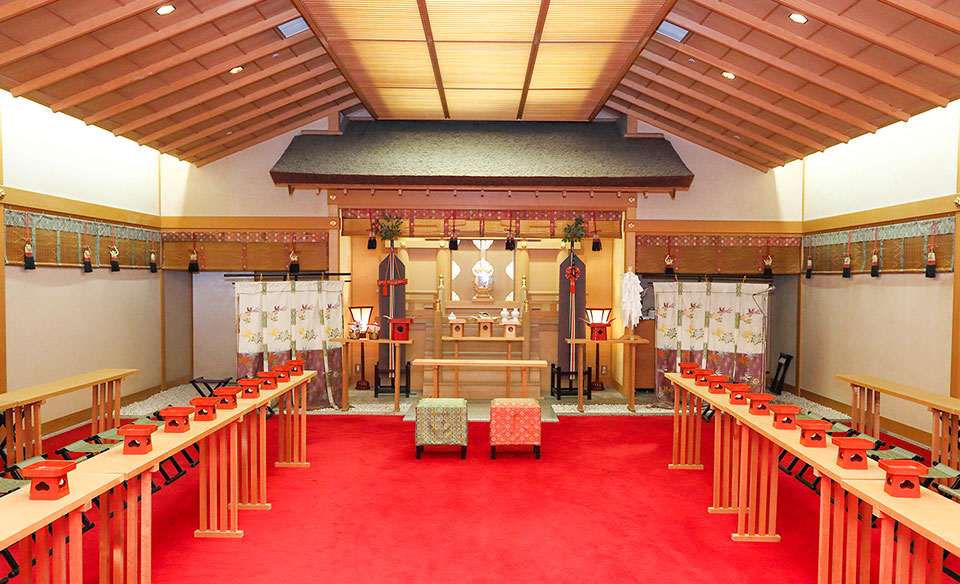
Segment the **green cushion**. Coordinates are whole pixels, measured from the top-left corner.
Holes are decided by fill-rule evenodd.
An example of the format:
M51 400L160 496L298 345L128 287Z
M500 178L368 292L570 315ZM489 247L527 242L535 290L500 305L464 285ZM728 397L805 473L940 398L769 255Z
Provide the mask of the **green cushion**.
M882 460L891 460L914 459L916 455L911 452L899 447L894 447L887 450L871 450L867 452L869 456Z
M160 427L164 425L164 422L152 419L148 417L142 417L132 422L132 424L143 425L154 425Z
M7 494L30 484L30 481L5 478L0 478L0 494Z
M804 419L808 420L813 419L822 419L818 417L807 413L802 413L798 415L797 414L796 419Z
M850 433L854 429L845 424L839 422L835 422L833 426L829 432L832 433Z
M123 437L117 433L117 429L111 429L100 433L96 435L99 439L117 442L123 442Z
M64 447L63 449L69 452L76 453L91 453L95 454L104 452L116 446L116 444L100 444L90 443L83 440L80 440Z
M960 472L948 466L941 463L936 463L934 466L930 467L928 473L922 476L924 478L932 478L936 479L953 478L960 476Z
M958 501L960 501L960 490L954 489L942 484L938 484L936 487L939 492L945 496L953 498Z

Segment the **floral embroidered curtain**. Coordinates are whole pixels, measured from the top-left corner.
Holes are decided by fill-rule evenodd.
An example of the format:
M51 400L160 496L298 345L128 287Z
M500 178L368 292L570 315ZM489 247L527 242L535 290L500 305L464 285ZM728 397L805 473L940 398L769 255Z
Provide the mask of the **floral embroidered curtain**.
M307 385L308 408L340 407L342 403L342 377L341 344L329 341L343 336L342 281L299 281L294 282L244 282L235 284L238 347L237 364L238 377L254 377L257 372L282 363L295 356L306 361L306 369L318 371L318 376Z
M672 386L664 374L677 370L679 362L698 362L705 368L712 369L734 381L747 384L759 391L764 385L766 344L766 322L770 287L766 284L677 282L654 283L656 314L656 363L657 375L656 390L658 403L673 404Z

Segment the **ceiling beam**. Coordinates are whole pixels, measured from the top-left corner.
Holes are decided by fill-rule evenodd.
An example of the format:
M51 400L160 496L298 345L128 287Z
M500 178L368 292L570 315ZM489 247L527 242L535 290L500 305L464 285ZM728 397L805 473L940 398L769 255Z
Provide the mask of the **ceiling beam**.
M774 105L761 98L745 92L739 91L731 85L711 76L703 74L691 68L647 51L642 54L642 58L692 80L727 94L736 99L766 110L782 118L787 119L812 131L845 143L851 140L846 134L818 122L807 119L801 115L780 106Z
M343 64L332 48L329 40L324 33L313 17L312 13L305 5L303 0L292 0L294 6L306 21L311 30L325 49L343 76L354 90L364 107L373 119L378 119L379 115L376 110L365 97L362 92L358 91L358 86L349 71Z
M269 128L289 119L319 108L336 107L337 100L350 95L356 97L349 85L343 83L344 89L338 95L328 94L306 101L299 106L274 117L270 117L244 128L239 129L229 136L223 136L214 141L199 145L182 155L181 159L192 159L221 145L229 143L255 132Z
M754 47L743 43L739 40L714 30L692 20L672 13L668 18L669 22L687 29L728 49L746 55L767 65L788 73L802 80L829 90L841 96L857 102L869 108L902 121L909 119L909 114L887 103L854 90L844 85Z
M249 94L240 96L218 106L171 125L165 126L137 140L139 144L143 145L160 140L177 132L195 125L243 106L274 95L291 87L312 79L316 79L322 72L314 71L308 71L301 74ZM321 83L317 87L321 89L329 88L343 82L343 78L338 74L331 78Z
M91 18L55 31L23 44L19 44L8 50L0 52L0 68L13 62L24 59L56 46L70 41L133 16L157 6L168 0L135 0L126 4L99 14Z
M449 120L450 116L444 88L433 35L426 3L426 0L417 0L417 4L419 11L422 26L432 66L444 118Z
M321 93L330 100L338 99L353 94L352 89L344 82L341 89L329 94L326 89L319 89L315 87L310 87L290 95L284 96L261 107L256 108L237 116L232 116L225 121L192 133L178 140L165 144L157 149L162 153L168 153L209 137L226 131L242 123L301 100L311 98ZM182 158L191 158L194 152L182 154Z
M8 20L21 14L44 6L50 4L56 0L12 0L0 7L0 21Z
M591 122L598 115L612 94L652 37L663 20L673 9L676 4L677 0L664 0L655 17L651 20L651 24L647 28L632 50L628 58L624 62L617 74L612 80L594 109L588 118Z
M310 61L324 56L325 52L321 46L313 49L295 57L276 63L264 69L246 74L242 73L236 76L230 75L232 79L214 88L176 102L169 106L133 120L114 129L113 134L122 135L198 105L286 71L300 66ZM329 62L315 70L315 75L335 69L333 62ZM227 73L226 69L220 69L219 74Z
M679 128L665 127L662 121L634 108L612 96L605 105L625 115L632 116L650 125L664 130L716 153L734 160L764 173L768 172L770 168L750 159L716 144L712 143L686 131L683 127Z
M747 144L742 141L698 124L696 122L655 105L638 101L628 94L619 89L614 92L613 96L631 105L674 122L717 140L724 142L735 149L750 153L762 160L772 165L782 165L785 161L777 159L774 155Z
M805 145L818 151L824 150L826 146L809 137L785 128L755 115L750 111L744 108L736 106L736 99L731 102L723 102L693 88L675 82L663 76L635 66L631 68L629 72L684 95L691 97L712 107L738 117L743 120L766 129L799 144ZM625 77L625 81L629 78Z
M952 76L960 78L960 63L945 59L902 40L896 38L807 0L774 0L780 4L830 26L855 36L867 42Z
M824 45L818 44L766 21L749 13L717 0L689 0L695 4L713 11L718 14L752 28L757 31L819 57L830 61L840 66L893 88L938 106L946 106L948 102L947 98L898 76L841 53Z
M306 121L300 120L278 126L270 132L234 146L224 151L216 153L214 155L195 162L196 167L200 167L231 155L251 147L259 143L291 131L317 120L350 108L362 103L358 96L334 105L317 112Z
M297 17L296 11L291 9L261 22L243 28L220 38L199 45L110 80L69 96L51 105L52 111L60 111L75 106L117 90L208 54L253 37ZM149 92L140 96L122 102L104 110L91 113L83 119L88 124L92 124L167 94L163 93L145 101L139 101L143 96L155 93ZM303 41L309 37L297 35L291 38L277 41L243 55L244 59L250 62ZM209 67L210 71L234 62L237 58L232 58ZM166 86L156 91L163 92Z
M807 155L785 144L780 143L752 130L738 125L738 123L746 120L740 117L737 123L733 123L718 116L660 91L650 86L645 86L624 76L620 85L628 88L646 97L650 97L671 107L685 111L690 114L767 146L782 154L799 159ZM728 108L720 108L727 113L735 116ZM687 95L686 92L681 92L681 96Z
M769 80L762 76L736 67L720 58L701 50L692 47L686 44L679 43L665 37L655 39L658 43L696 60L712 66L723 71L735 71L738 78L758 86L778 95L861 129L872 133L877 131L878 126L851 114L800 93L788 87ZM809 122L810 129L822 128L815 131L829 135L846 143L850 138L817 122ZM794 113L800 119L799 123L803 124L806 119ZM823 127L835 134L824 133Z
M89 57L53 70L48 73L31 79L12 88L11 93L15 96L21 96L27 93L59 82L135 52L161 42L239 11L257 4L263 0L229 0L209 10L173 23L155 32L147 34L108 50L100 51Z
M878 1L932 24L936 25L956 34L960 34L960 18L944 11L938 9L918 0L878 0Z
M549 9L550 0L541 0L537 23L536 23L526 70L520 101L518 107L517 120L522 119L529 90L536 62L545 22Z

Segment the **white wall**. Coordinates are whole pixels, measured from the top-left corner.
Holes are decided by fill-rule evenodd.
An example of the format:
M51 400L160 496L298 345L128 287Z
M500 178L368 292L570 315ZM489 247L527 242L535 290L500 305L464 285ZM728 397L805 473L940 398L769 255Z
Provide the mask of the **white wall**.
M951 348L951 322L953 274L938 274L936 279L929 279L920 274L883 274L879 279L859 274L848 280L837 276L816 276L803 282L802 387L843 403L851 403L849 386L833 378L838 373L866 374L917 387L943 395L949 395ZM930 418L925 408L896 399L885 397L881 400L881 415L929 432Z
M159 213L158 175L159 155L156 150L141 146L64 114L54 113L47 108L23 98L13 98L8 92L0 91L0 128L2 132L3 185L7 186L155 215Z
M164 336L164 353L165 381L168 385L172 382L192 378L192 364L193 354L192 331L193 305L191 276L188 272L164 271L162 275Z
M948 107L935 109L879 130L875 135L868 134L805 158L805 220L878 208L957 193L958 145L960 141L960 102L953 102Z
M285 188L275 187L268 173L293 138L303 129L326 129L326 118L317 122L267 141L200 168L167 155L161 156L162 215L175 216L327 216L327 197L317 196L315 191L298 190L292 198Z
M141 371L123 382L122 391L124 395L161 385L159 275L143 270L123 270L117 274L101 268L84 275L80 269L48 268L27 271L17 266L6 266L7 383L10 391L103 368L135 368ZM90 392L80 391L49 400L44 406L44 420L52 420L90 407Z
M198 376L219 378L236 376L236 311L233 284L225 280L222 272L201 272L193 275L194 374Z
M796 161L764 173L655 127L639 122L638 132L662 132L695 176L689 191L678 192L675 201L664 195L652 195L647 199L639 198L637 219L730 220L767 220L800 221L802 211L801 183L802 162Z

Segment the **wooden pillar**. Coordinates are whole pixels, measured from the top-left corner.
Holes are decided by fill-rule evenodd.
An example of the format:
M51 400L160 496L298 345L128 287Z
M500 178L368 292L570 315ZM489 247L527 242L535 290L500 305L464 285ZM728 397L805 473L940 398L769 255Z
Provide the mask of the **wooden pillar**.
M956 262L956 255L960 246L960 228L955 228L954 239L954 256L953 297L952 337L951 352L950 395L955 398L960 398L960 277L957 277L958 270ZM956 213L955 218L956 224L960 227L960 213Z

